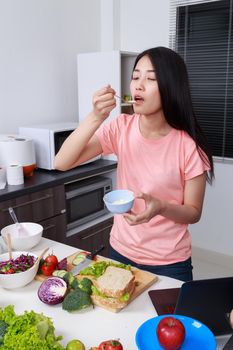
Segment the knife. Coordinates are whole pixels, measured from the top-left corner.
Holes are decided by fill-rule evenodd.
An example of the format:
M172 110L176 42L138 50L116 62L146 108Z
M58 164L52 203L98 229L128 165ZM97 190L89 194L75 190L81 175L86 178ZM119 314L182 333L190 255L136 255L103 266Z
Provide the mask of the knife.
M101 245L101 246L92 252L86 255L86 256L85 260L81 261L78 265L74 266L70 271L74 276L76 275L83 269L92 263L93 263L93 261L92 259L101 251L106 247L103 245Z

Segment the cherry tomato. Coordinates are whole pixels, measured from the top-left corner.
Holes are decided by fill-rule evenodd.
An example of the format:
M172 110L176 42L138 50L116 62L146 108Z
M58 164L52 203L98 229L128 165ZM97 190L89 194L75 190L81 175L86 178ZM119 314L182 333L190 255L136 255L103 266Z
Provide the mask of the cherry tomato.
M53 265L55 264L45 262L41 265L40 269L43 274L43 275L47 276L51 276L56 267L56 266Z
M54 265L56 267L58 263L58 258L53 254L48 255L45 259L45 261L46 263Z
M123 347L121 343L117 340L106 340L108 341L103 341L99 346L99 350L123 350Z
M6 274L14 274L15 272L13 268L9 268L5 273Z
M80 254L88 255L89 253L86 251L81 251Z

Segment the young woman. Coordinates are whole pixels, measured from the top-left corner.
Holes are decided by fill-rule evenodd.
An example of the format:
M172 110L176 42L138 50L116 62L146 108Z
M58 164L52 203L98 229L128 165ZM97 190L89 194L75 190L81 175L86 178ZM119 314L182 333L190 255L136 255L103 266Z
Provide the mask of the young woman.
M70 136L65 142L55 159L55 168L61 170L66 170L76 166L98 154L108 154L115 153L118 159L117 176L117 187L133 190L136 196L135 203L132 211L123 215L115 215L110 238L111 252L111 258L124 262L155 273L168 276L186 281L192 279L191 246L191 239L188 229L188 225L198 222L201 216L205 190L206 180L211 182L213 177L213 160L206 140L196 119L193 111L188 79L185 63L179 55L170 49L163 47L157 47L142 52L136 59L130 86L131 94L134 101L134 114L130 115L122 114L110 122L102 124L116 105L114 89L108 85L95 93L93 99L93 109L80 126Z

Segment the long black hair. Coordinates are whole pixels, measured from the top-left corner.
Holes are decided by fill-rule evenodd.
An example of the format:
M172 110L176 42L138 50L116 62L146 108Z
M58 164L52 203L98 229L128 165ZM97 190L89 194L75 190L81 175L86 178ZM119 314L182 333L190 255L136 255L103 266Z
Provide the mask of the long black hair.
M141 58L146 55L148 56L154 68L160 93L163 112L166 120L170 126L176 129L186 131L195 142L201 158L205 164L209 165L211 169L207 174L207 181L211 184L214 177L213 160L212 153L205 136L198 122L194 112L191 96L188 75L186 65L181 56L171 49L164 47L156 47L144 51L137 56L134 65L134 69Z

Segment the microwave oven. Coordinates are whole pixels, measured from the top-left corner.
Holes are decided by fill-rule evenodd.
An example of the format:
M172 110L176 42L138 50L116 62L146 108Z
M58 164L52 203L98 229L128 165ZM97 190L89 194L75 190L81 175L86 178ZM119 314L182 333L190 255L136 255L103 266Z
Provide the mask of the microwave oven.
M35 147L36 163L36 167L44 169L51 170L55 169L53 164L55 155L57 154L61 146L65 140L77 127L79 123L65 122L60 123L43 124L26 127L19 127L19 136L30 137L34 142ZM92 161L97 159L101 157L99 156L89 160Z
M99 217L108 213L103 200L104 195L112 190L112 179L101 176L94 176L87 179L74 181L70 183L65 184L66 215L67 225L67 236L71 231L73 232L81 225L88 223L93 220L97 219Z

